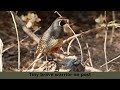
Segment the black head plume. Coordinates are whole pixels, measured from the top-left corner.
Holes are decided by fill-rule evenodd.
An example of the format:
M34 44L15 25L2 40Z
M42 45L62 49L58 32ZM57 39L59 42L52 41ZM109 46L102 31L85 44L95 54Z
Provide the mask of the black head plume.
M61 27L65 25L65 24L70 22L69 21L66 17L59 17L52 23L55 25L59 27L60 26Z

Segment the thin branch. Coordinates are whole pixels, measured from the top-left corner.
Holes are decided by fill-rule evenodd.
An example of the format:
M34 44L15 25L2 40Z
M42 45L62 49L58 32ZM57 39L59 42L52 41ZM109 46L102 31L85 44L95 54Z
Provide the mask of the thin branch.
M63 48L61 46L60 50L65 54L65 52Z
M35 63L43 58L45 56L43 56L39 59L35 59L25 71L26 71ZM33 67L34 67L34 66L33 65Z
M111 45L113 41L113 37L115 29L115 25L114 27L113 25L112 30L110 41L110 45ZM112 11L113 21L115 21L115 11Z
M106 68L107 73L108 71L107 59L106 48L107 35L107 31L105 31L105 37L104 46L104 50L105 58Z
M48 61L44 61L42 65L38 68L33 70L34 72L38 71L36 72L44 72L44 68L45 69L47 69L47 66L46 65L50 62ZM47 70L45 72L49 72Z
M16 44L12 45L8 47L3 50L3 53L12 48L16 46ZM27 37L26 37L21 40L20 39L20 43L21 43L29 37L28 35ZM34 33L39 30L36 30L32 33Z
M2 40L0 38L0 71L1 73L3 69L2 56L3 44Z
M118 56L114 58L106 63L100 66L101 67L105 66L105 65L110 63L119 58L120 58L120 55L118 55Z
M69 43L67 50L67 55L69 55L69 53L71 45L75 38L73 38Z
M12 11L10 11L14 24L16 32L18 44L18 70L20 70L20 44L18 31L16 22L13 14Z
M107 56L106 49L107 37L107 30L105 30L105 39L104 44L104 48L105 60L105 64L106 62L107 64ZM106 64L106 71L108 72L108 65ZM105 12L105 17L106 15L106 10ZM107 23L107 22L106 21L106 23Z
M17 45L15 44L13 45L12 45L4 49L2 52L3 53L12 48Z
M91 56L89 48L88 43L86 43L86 46L88 50L89 61L92 68L93 67L92 60L91 61Z
M62 15L57 11L53 12L56 13L60 16L58 17L62 17Z
M79 40L72 28L68 25L70 24L67 24L67 25L70 29L74 35L77 41L80 48L81 54L81 62L83 62L83 54L81 45Z

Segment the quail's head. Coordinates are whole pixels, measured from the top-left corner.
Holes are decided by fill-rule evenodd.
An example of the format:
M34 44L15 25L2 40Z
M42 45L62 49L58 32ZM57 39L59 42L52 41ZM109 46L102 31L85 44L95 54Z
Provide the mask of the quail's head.
M64 17L60 17L58 18L53 22L51 26L52 26L53 29L51 30L53 30L52 35L56 37L57 38L62 38L64 34L64 25L67 23L69 23L69 20L66 18Z
M63 27L66 23L69 23L69 20L65 17L59 17L53 22L53 26L57 27L55 26L59 27Z

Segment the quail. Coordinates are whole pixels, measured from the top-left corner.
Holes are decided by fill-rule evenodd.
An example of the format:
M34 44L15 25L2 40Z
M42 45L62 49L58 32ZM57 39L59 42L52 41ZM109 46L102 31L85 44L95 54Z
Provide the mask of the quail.
M54 20L50 27L45 31L43 35L40 39L39 43L37 47L37 49L35 53L35 57L38 58L42 55L40 54L43 54L47 56L47 55L57 52L59 50L63 43L64 29L64 25L67 23L69 23L69 20L65 17L58 17L58 18Z

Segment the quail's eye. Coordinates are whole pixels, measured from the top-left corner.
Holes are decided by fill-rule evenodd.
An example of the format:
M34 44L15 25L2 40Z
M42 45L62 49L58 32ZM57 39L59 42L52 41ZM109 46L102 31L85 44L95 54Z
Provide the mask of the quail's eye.
M63 21L59 21L59 26L62 26L66 24L65 20L61 20Z

